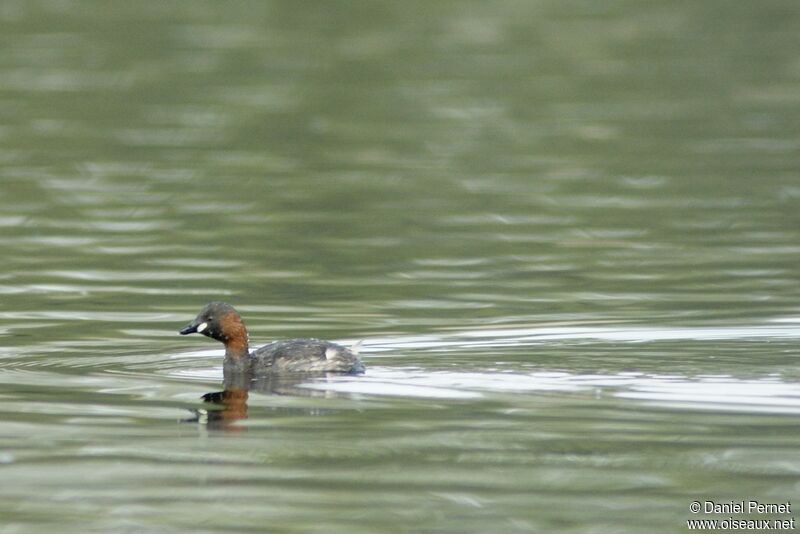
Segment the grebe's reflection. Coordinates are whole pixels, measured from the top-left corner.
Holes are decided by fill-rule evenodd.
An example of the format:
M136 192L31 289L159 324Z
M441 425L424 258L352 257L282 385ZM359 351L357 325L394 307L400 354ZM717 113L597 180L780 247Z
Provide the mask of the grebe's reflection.
M250 372L224 367L223 390L204 394L201 398L208 406L191 412L195 415L184 422L199 422L211 428L237 429L243 430L247 427L229 426L232 422L248 418L248 407L247 402L251 391L259 394L289 396L316 397L329 397L342 395L330 391L301 387L302 384L325 381L334 376L341 376L343 373L303 373L271 374L260 376L253 376ZM310 414L320 414L323 410L310 407L308 408L292 408L291 411L300 411Z

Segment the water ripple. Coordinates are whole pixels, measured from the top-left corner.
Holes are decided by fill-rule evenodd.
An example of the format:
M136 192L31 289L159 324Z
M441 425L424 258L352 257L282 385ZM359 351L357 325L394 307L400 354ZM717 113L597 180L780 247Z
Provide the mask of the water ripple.
M520 328L498 328L489 326L468 331L459 331L426 335L385 338L370 338L367 343L371 350L434 349L449 349L454 350L478 347L487 347L524 346L564 340L594 340L599 341L640 343L673 340L685 340L702 341L758 339L800 338L800 328L789 326L757 325L729 327L723 326L695 327L661 327L624 325L613 327L575 327L571 326L557 327L548 326ZM780 323L792 323L799 320L785 318L773 320Z

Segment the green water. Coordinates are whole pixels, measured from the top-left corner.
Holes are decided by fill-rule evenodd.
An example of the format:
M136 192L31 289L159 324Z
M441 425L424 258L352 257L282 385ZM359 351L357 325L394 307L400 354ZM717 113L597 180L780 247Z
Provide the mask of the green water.
M691 501L799 501L800 329L800 12L793 1L741 2L442 1L432 2L124 2L3 0L0 17L0 532L683 532L688 519L726 519L730 514L691 514ZM243 313L254 346L284 337L315 336L350 344L362 338L367 375L252 386L248 394L211 404L200 397L223 389L222 348L201 336L181 337L176 333L210 300L228 300ZM734 515L739 518L789 519L792 514Z

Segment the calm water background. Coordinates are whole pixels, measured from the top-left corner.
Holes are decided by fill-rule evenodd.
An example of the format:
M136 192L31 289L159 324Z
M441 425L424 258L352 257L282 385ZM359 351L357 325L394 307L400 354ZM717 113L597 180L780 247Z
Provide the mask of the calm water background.
M800 501L800 273L800 13L794 0L758 2L501 1L497 2L120 2L3 0L0 14L0 532L173 532L286 530L330 532L619 532L682 531L691 516L691 500ZM348 342L363 339L367 376L305 382L287 392L251 391L245 420L208 421L201 395L222 389L221 349L206 339L175 334L205 302L216 299L232 301L245 316L255 345L280 337L313 335Z

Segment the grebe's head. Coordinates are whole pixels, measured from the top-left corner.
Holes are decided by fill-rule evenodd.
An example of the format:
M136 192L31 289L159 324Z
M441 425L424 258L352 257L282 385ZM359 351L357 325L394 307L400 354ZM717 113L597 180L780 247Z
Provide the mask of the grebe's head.
M224 343L229 354L247 352L248 346L248 335L244 324L238 312L229 304L217 301L210 303L203 308L194 320L178 332L182 335L194 333L200 333L206 336Z

